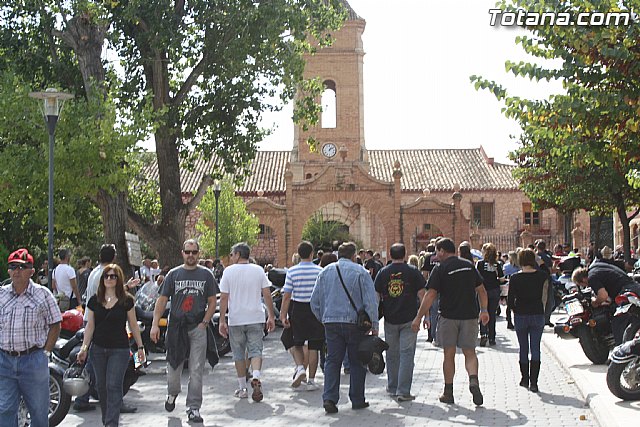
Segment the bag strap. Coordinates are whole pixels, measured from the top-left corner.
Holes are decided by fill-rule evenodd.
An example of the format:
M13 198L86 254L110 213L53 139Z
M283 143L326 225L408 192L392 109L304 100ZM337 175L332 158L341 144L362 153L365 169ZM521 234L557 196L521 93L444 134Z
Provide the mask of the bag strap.
M350 294L347 289L342 277L341 273L337 265L336 264L336 269L341 283L344 290L348 297L351 304L356 312L358 312L358 310Z

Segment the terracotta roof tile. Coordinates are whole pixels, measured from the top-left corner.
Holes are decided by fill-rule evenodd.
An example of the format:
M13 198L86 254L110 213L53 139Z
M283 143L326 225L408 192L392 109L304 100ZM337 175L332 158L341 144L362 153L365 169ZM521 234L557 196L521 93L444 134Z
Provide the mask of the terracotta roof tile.
M403 191L422 191L426 189L433 191L451 191L457 183L464 190L518 190L518 184L511 174L514 166L496 163L490 165L486 160L480 148L477 149L429 149L407 150L369 150L371 173L375 178L386 181L392 181L393 166L396 160L400 162L403 175L401 182ZM290 159L290 151L258 151L254 160L249 167L249 174L237 192L252 193L262 190L266 193L283 193L285 189L284 171ZM204 175L215 169L216 158L210 159L199 159L195 162L193 171L183 169L181 173L182 192L195 192ZM145 171L148 178L157 181L158 177L156 164L151 164Z

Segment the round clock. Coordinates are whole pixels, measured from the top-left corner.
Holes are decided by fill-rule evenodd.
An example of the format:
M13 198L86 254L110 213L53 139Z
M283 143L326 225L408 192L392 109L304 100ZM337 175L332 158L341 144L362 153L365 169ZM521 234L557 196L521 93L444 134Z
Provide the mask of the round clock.
M322 153L325 157L330 158L334 157L337 153L337 148L335 144L331 143L326 143L322 148Z

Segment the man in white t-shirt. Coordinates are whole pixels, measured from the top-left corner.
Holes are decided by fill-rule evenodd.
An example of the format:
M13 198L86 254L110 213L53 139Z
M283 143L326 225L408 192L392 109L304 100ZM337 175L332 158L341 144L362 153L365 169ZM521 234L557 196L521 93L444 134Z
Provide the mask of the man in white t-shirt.
M247 398L245 353L251 361L252 377L251 383L252 391L252 399L257 402L263 400L263 395L260 377L260 371L262 363L263 337L265 314L261 296L264 300L268 312L267 327L268 331L273 331L275 327L275 320L269 282L262 268L258 265L249 263L250 247L243 242L233 246L230 256L230 261L234 264L225 268L220 285L221 296L220 301L220 319L219 330L222 336L229 337L236 369L239 388L234 394L237 398ZM228 324L226 318L227 308L229 309Z
M75 269L71 266L69 264L71 254L69 250L65 249L61 249L59 253L60 263L54 270L52 276L52 289L54 293L64 293L69 299L69 308L75 308L80 300L79 296L79 292L76 279L76 274Z

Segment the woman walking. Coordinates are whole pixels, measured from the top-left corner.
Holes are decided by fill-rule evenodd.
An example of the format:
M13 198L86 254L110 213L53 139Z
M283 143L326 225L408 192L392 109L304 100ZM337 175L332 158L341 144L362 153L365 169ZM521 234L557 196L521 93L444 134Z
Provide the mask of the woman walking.
M536 268L536 253L530 249L523 249L518 255L518 262L521 267L521 271L511 276L510 281L508 300L508 306L514 311L514 324L519 344L519 362L522 378L519 385L528 388L533 392L538 392L538 378L540 370L541 359L540 344L545 323L544 316L544 307L547 295L547 285L549 277L545 272ZM532 355L529 362L529 351Z
M503 268L503 272L507 280L514 274L515 274L521 270L517 260L517 254L522 250L519 248L515 251L509 251L508 256L508 261L504 264ZM514 327L512 320L512 311L508 305L506 310L507 324L507 328L513 331Z
M133 297L125 291L124 276L123 272L117 264L108 264L103 270L96 295L92 296L87 303L88 321L85 331L83 344L78 355L78 361L82 363L86 360L88 348L91 343L91 358L95 373L101 408L103 425L109 427L118 426L120 410L122 405L124 376L129 362L129 341L126 328L127 321L138 347L138 356L140 361L144 361L145 355L140 332L136 320ZM137 286L139 279L132 279L127 285Z
M482 276L488 299L488 310L490 319L487 325L480 325L480 331L481 335L480 346L487 346L487 340L490 346L496 345L496 323L497 311L500 299L500 284L505 281L501 265L498 263L496 247L491 243L485 243L482 247L482 251L483 259L476 263L476 267Z

